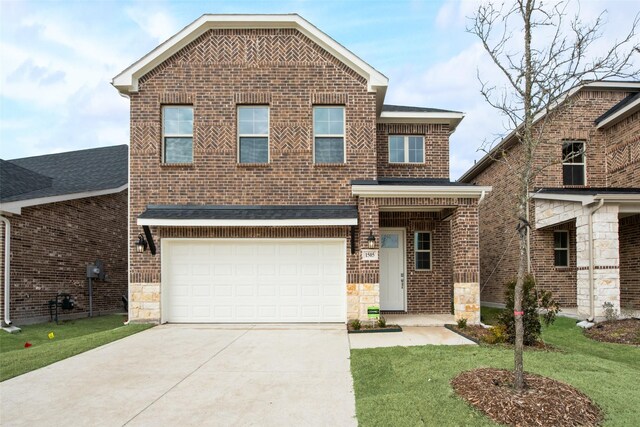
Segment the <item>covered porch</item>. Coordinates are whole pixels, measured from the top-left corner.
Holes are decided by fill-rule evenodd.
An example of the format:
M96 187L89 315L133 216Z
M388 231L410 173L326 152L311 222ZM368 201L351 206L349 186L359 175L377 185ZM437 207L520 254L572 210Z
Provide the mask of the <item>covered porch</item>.
M537 230L544 230L564 223L575 222L575 248L568 249L575 252L576 287L577 317L601 320L605 319L605 305L609 305L618 314L629 314L640 309L640 217L640 189L549 189L539 189L532 197L535 201L535 226Z
M491 188L468 185L458 185L447 180L423 179L393 179L389 178L372 181L357 181L352 183L353 194L358 196L360 234L376 236L376 253L371 261L362 261L361 268L371 271L378 277L378 299L381 312L388 320L408 326L439 326L465 317L471 323L480 323L478 203Z

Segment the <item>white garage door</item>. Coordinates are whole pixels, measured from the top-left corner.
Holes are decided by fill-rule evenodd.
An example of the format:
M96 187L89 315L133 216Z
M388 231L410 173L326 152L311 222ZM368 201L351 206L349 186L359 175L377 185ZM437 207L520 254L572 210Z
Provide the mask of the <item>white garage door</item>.
M263 239L224 240L214 239L188 240L177 240L164 239L162 250L163 275L162 310L164 321L197 323L214 322L344 322L346 318L346 266L345 241L341 239L297 240Z

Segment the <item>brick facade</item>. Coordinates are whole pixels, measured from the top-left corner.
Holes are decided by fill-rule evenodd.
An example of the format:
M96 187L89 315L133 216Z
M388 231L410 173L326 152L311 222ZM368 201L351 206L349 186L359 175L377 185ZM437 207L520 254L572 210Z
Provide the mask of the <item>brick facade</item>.
M576 188L601 187L640 187L640 121L636 113L605 130L597 129L593 121L630 93L622 90L608 90L584 88L566 102L563 107L551 115L546 124L544 135L546 143L539 145L536 157L536 166L545 168L536 178L530 190L543 187L563 188L561 160L562 140L585 140L586 154L586 186ZM481 292L483 301L499 303L503 301L504 285L516 275L518 259L515 211L518 183L510 169L504 162L496 161L466 180L482 185L493 185L493 190L480 207ZM552 226L542 229L533 229L530 236L531 248L531 270L536 276L541 288L551 290L564 307L575 307L578 301L576 282L580 280L576 263L576 252L584 248L577 248L575 215L567 215L567 222L561 223L554 221ZM554 268L553 233L556 229L570 231L570 264L568 268ZM508 150L509 160L516 165L521 156L521 146L514 146ZM535 214L539 200L532 200L530 206L530 223L535 224L538 219ZM620 255L621 259L627 256L621 242ZM626 267L622 265L620 275L634 276L624 272Z
M620 305L623 310L630 308L639 309L640 305L640 244L640 214L623 218L620 221L619 233L620 237Z
M93 305L94 315L112 312L122 312L124 308L121 298L127 294L127 190L120 193L22 208L21 215L5 215L11 224L11 320L19 324L49 320L48 300L54 299L58 292L70 293L76 301L76 308L68 315L85 315L89 311L86 266L98 259L103 260L109 281L94 283ZM0 305L4 305L4 286L0 286ZM0 267L0 276L4 282L3 263ZM0 249L0 258L4 258L3 245ZM4 227L0 227L2 236L4 242Z
M369 91L366 80L296 29L210 29L140 79L138 91L131 94L130 205L130 268L131 318L141 321L160 321L161 288L160 241L164 237L231 238L269 237L286 238L322 237L343 238L347 241L347 310L349 318L366 317L366 306L379 303L379 261L362 261L359 249L366 248L369 231L378 237L381 223L390 219L379 211L381 206L471 206L476 209L474 199L382 199L352 196L351 180L371 180L381 177L449 178L448 144L449 124L376 124L376 94ZM134 243L141 230L136 220L148 204L267 205L308 205L345 204L358 206L357 251L351 255L350 227L203 227L151 227L158 250L156 256L135 253ZM426 216L421 219L400 215L407 225L409 235L417 226L432 228L438 236L438 264L441 269L430 274L414 273L411 278L409 310L419 312L450 312L453 272L446 256L450 253L450 224ZM269 105L269 164L249 165L237 163L237 106L249 104ZM345 107L345 134L346 162L342 164L313 164L313 105L341 105ZM162 165L162 105L191 104L194 111L193 164ZM426 162L420 165L387 165L387 135L391 133L425 135Z

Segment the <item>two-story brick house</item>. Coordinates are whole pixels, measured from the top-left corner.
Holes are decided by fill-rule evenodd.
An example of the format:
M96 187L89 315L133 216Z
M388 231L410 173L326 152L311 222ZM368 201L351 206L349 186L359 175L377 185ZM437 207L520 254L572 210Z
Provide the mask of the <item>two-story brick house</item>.
M615 310L626 309L640 310L640 82L601 81L585 83L571 90L556 110L551 112L544 123L543 144L538 148L536 169L546 166L531 187L530 218L532 229L529 237L530 271L537 277L539 287L550 290L567 311L577 310L578 316L603 318L603 304L610 302ZM513 210L517 185L504 162L496 161L496 154L503 152L516 163L520 155L520 150L511 134L460 178L461 182L493 185L493 190L480 207L480 234L482 303L499 303L503 302L504 284L516 275L518 250Z
M379 304L384 311L419 313L451 313L455 301L455 315L479 322L478 202L491 188L454 183L449 180L449 136L463 117L463 113L436 109L383 105L389 79L298 15L204 15L115 77L112 84L131 101L130 190L130 318L134 321L179 322L339 322L367 316L367 307Z

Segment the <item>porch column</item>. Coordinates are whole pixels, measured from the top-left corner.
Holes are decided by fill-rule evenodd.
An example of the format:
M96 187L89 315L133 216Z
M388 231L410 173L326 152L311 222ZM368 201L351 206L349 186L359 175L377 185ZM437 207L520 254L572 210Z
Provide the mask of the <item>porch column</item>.
M358 228L357 247L354 261L355 271L349 271L347 281L347 316L349 320L356 319L364 320L368 319L367 310L369 306L379 306L379 260L362 260L362 249L368 249L368 243L367 239L371 230L376 240L375 250L379 250L380 241L379 224L379 208L375 199L363 197L358 197L358 204L359 224Z
M616 312L620 314L620 271L618 221L618 205L604 205L592 215L593 257L593 269L594 313L596 320L604 320L603 304L610 302ZM583 213L576 218L577 294L578 313L584 317L591 316L590 285L590 269L589 220L590 212L589 208L584 208Z
M463 205L457 207L451 219L453 278L453 289L454 311L456 320L466 318L470 324L478 324L480 320L480 295L479 272L479 222L477 205Z

